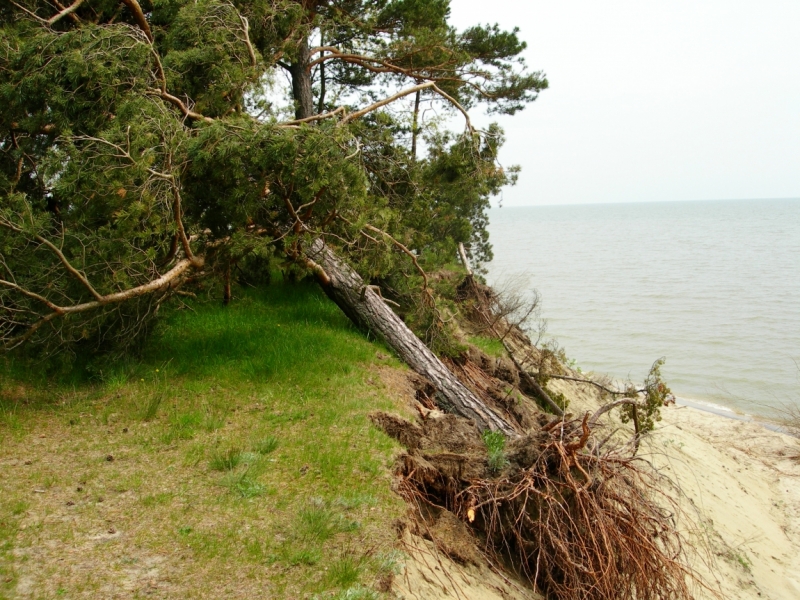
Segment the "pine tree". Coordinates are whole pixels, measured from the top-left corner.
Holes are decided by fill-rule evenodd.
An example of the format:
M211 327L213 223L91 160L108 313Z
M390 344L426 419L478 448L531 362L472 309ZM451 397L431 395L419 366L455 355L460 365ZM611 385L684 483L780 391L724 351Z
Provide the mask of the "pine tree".
M516 33L489 26L458 31L448 24L449 0L262 0L229 2L217 0L76 0L68 6L37 0L15 0L0 6L0 342L7 350L30 342L59 348L72 343L100 345L137 338L160 305L189 284L211 277L223 281L227 299L232 276L267 269L274 262L302 271L318 269L307 253L313 241L322 238L371 281L453 260L457 243L464 242L477 260L491 257L485 227L488 198L516 176L495 164L502 134L496 126L480 133L470 125L468 110L481 103L493 112L515 113L548 85L541 72L528 73L520 55L525 46ZM431 102L465 117L465 130L458 134L423 128L418 109ZM279 82L285 73L291 81L291 97L282 102ZM417 157L420 136L427 136L427 157Z

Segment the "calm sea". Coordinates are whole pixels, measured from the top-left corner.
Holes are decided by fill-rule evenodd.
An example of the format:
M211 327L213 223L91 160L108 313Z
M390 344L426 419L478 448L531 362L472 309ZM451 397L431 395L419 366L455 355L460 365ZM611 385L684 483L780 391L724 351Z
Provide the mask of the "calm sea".
M502 286L503 281L516 278L540 292L548 336L555 338L582 369L641 380L655 359L666 356L665 377L677 396L716 404L751 414L769 414L769 407L800 401L800 200L713 201L499 208L490 210L490 232L496 258L488 266L490 284Z

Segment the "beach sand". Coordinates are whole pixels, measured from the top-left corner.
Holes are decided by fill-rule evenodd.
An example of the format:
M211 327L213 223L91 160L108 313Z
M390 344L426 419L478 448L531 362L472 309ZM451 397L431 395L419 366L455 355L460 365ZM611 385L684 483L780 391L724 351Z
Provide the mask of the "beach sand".
M686 516L680 521L692 546L691 564L718 596L725 599L800 600L800 440L768 429L755 422L738 420L689 407L675 405L662 408L662 420L656 424L656 430L642 441L639 455L653 464L679 486L678 501ZM570 410L576 415L595 410L601 401L591 386L565 381L552 381L548 385L573 399ZM696 590L696 598L714 598L714 593L699 586Z

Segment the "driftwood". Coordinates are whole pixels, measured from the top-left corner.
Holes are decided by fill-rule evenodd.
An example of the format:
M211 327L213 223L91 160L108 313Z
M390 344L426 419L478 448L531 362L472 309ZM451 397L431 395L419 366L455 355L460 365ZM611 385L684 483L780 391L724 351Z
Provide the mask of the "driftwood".
M518 433L510 423L491 409L479 398L459 381L436 356L405 324L373 289L347 264L340 258L320 239L316 239L306 253L308 266L314 270L325 292L357 326L378 335L415 371L432 382L442 403L449 405L456 414L473 420L479 428L502 432L508 436L519 437Z

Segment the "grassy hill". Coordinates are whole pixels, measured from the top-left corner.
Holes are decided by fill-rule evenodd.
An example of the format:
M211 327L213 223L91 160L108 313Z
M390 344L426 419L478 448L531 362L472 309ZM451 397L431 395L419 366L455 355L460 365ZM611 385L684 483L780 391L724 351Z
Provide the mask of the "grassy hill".
M48 377L41 374L46 365L4 361L0 385L0 598L160 597L205 598L372 598L375 581L388 576L398 565L392 521L405 510L401 500L390 491L390 469L396 444L370 424L365 415L375 409L404 412L401 403L382 382L381 372L402 368L381 345L368 341L315 286L280 284L245 293L229 307L191 301L160 321L139 359L94 362Z

